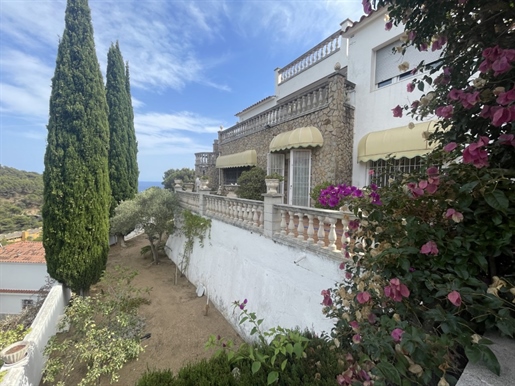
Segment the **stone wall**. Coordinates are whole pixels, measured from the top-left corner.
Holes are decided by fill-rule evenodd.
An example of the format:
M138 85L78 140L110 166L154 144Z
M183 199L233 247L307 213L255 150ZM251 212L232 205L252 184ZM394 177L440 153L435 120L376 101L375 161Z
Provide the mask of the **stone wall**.
M352 179L352 160L354 109L346 101L346 80L343 74L336 73L328 77L329 85L328 104L325 108L300 116L273 126L269 128L218 146L222 155L228 155L252 149L257 151L257 166L266 170L270 143L275 136L284 132L307 126L313 126L319 129L324 139L324 146L312 149L311 165L312 169L311 178L311 188L325 181L340 183L350 183Z

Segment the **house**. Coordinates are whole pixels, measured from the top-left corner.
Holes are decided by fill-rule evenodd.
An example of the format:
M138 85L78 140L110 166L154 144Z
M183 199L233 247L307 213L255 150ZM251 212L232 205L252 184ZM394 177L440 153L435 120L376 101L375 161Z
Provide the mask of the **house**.
M0 317L4 315L20 313L24 308L33 304L36 300L36 295L41 287L46 283L47 271L44 248L42 242L21 241L19 242L0 247Z
M285 205L311 206L310 193L313 187L325 181L363 186L373 182L382 185L387 184L389 168L393 166L385 161L391 156L397 159L392 163L395 169L408 171L420 167L420 156L432 150L426 139L434 126L434 122L418 122L412 125L409 117L393 118L392 107L418 99L422 93L417 90L408 95L406 88L416 75L410 71L424 59L428 69L439 60L440 51L421 52L411 47L403 55L393 53L402 43L403 27L394 27L389 31L385 30L386 9L380 9L354 23L345 19L338 31L284 67L276 70L275 94L255 103L236 114L239 120L235 125L219 132L217 145L212 154L217 159L214 166L218 169L220 185L234 185L242 172L256 166L266 169L268 173L277 172L285 178L281 188ZM375 170L375 177L369 177L369 169ZM400 63L407 67L400 71Z

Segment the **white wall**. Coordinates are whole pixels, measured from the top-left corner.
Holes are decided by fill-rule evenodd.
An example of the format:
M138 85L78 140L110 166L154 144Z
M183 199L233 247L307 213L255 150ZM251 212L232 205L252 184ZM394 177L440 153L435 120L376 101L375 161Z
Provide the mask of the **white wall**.
M360 140L368 133L407 125L414 120L404 114L403 118L393 118L392 109L398 105L410 104L415 100L419 99L422 93L417 90L411 93L406 92L406 85L417 77L414 76L377 89L375 85L375 55L373 51L399 39L404 30L403 26L394 27L389 31L385 31L385 24L384 17L385 11L375 13L350 29L345 35L349 38L348 80L356 84L356 90L353 160L353 185L362 186L368 184L366 163L357 163L357 147ZM399 53L399 64L404 61Z
M22 293L24 294L16 293L0 293L0 315L19 314L22 310L22 299L30 299L36 301L36 295L28 293Z
M338 261L288 246L243 229L212 219L211 240L207 240L203 249L196 242L186 276L195 285L202 284L206 286L210 300L232 325L246 338L251 329L247 324L242 331L237 319L239 312L233 310L233 301L248 299L248 310L256 312L259 318L264 318L263 327L267 329L278 325L291 328L298 327L313 329L317 332L325 331L329 332L333 324L322 313L322 302L321 290L329 288L342 278ZM174 235L168 238L166 252L175 263L182 253L185 238L179 235Z
M26 336L24 340L29 342L31 345L26 359L20 363L9 369L4 379L0 384L0 386L35 386L39 385L42 376L42 372L46 359L43 354L44 349L51 336L55 335L59 319L63 313L70 298L70 291L65 289L60 285L56 285L50 291L43 305L31 326L31 330Z

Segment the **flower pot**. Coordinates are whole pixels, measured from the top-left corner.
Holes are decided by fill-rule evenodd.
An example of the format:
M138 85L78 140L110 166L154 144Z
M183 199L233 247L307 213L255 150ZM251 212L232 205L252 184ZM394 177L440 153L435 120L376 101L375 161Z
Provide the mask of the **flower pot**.
M174 179L174 188L180 190L182 189L182 179Z
M276 194L279 186L279 179L265 179L265 183L267 188L267 194L274 193L272 194Z
M4 348L0 353L0 357L4 362L6 364L14 364L24 359L27 354L28 349L29 345L29 342L22 341L18 341Z
M193 182L186 182L188 183L184 183L184 185L185 191L190 192L194 191L193 190L194 184Z

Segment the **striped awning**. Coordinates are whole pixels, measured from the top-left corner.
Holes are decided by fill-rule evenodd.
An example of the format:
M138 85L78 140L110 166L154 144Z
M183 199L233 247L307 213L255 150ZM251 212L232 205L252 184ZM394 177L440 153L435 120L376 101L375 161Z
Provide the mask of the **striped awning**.
M253 166L257 165L257 155L255 150L248 150L243 152L228 155L220 156L216 159L216 168L229 168L249 166Z
M435 121L429 121L431 122L417 123L412 130L407 126L399 127L387 130L372 132L364 136L360 141L358 145L358 162L376 161L380 159L385 159L389 157L400 158L404 157L411 158L429 153L436 145L436 142L429 146L427 138L430 134L435 131Z
M285 132L278 135L271 141L269 148L270 152L274 152L296 148L307 148L321 146L323 145L323 138L318 128L311 126L307 127L303 127L290 131Z

